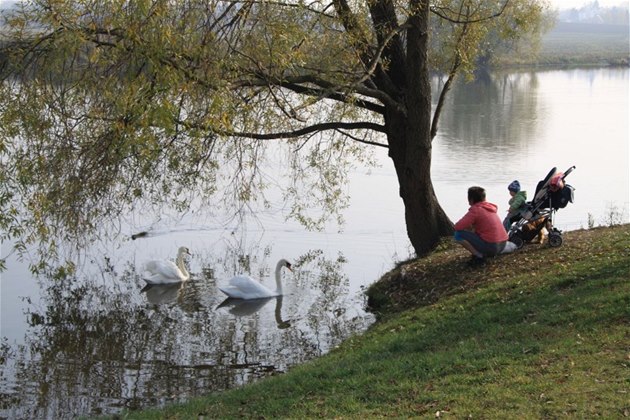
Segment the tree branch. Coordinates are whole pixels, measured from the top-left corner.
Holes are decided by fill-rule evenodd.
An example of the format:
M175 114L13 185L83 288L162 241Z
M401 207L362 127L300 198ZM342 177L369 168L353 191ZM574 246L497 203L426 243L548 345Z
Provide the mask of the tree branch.
M475 19L470 19L462 20L458 17L459 18L452 18L446 15L443 11L450 12L456 14L460 14L452 11L448 8L442 7L431 7L430 11L438 16L443 19L455 24L465 24L478 23L498 17L502 15L506 8L510 0L505 0L500 10L494 14L482 17Z
M394 85L383 70L381 64L381 60L375 58L373 53L370 48L370 37L362 30L357 18L348 4L347 0L333 0L332 3L341 22L347 33L350 34L349 38L361 61L366 69L371 68L373 63L378 65L377 69L381 80L381 85L389 87L390 92L395 91ZM386 44L381 45L386 46Z
M386 68L382 66L382 60L378 60L379 65L376 76L381 82L381 86L387 89L388 92L392 92L399 93L405 89L406 78L404 72L406 57L403 44L398 34L398 30L399 26L395 6L392 0L380 0L368 2L371 17L377 41L383 48L383 55L388 59L388 65Z
M343 88L320 78L311 75L283 78L282 79L260 74L251 79L242 79L230 85L231 90L244 87L265 86L276 86L288 89L296 93L323 99L327 98L346 103L352 103L364 109L380 114L384 114L384 107L372 102L349 95L342 92ZM349 91L353 90L360 95L377 99L383 103L392 105L397 103L385 93L377 89L370 89L362 85L354 86Z
M432 140L437 135L438 123L445 100L446 96L452 85L462 62L461 54L459 48L460 44L463 40L469 28L469 24L467 22L463 27L456 44L455 53L455 59L449 73L448 77L440 94L433 117L431 127L430 135Z
M379 124L368 122L333 122L316 124L291 131L268 133L260 133L242 132L223 130L217 130L206 125L198 124L194 124L181 120L175 122L190 129L200 129L213 132L219 135L224 136L243 138L247 138L259 140L269 140L295 138L313 133L330 130L340 130L344 129L353 130L365 129L385 133L385 127ZM360 141L367 144L371 144L373 142ZM350 137L358 141L358 138ZM380 145L378 142L372 144Z
M389 145L377 142L373 142L368 140L362 139L352 135L340 129L335 130L354 141L365 144L373 146L388 148L389 148Z

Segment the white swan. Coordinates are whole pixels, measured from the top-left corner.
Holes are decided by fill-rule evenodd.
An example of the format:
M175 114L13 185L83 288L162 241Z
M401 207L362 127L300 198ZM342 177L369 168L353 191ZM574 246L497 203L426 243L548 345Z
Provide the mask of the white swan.
M264 286L257 281L250 277L242 275L233 277L226 286L218 288L229 297L239 299L256 299L280 296L282 293L281 270L284 266L285 267L292 271L291 265L286 259L281 259L277 264L275 272L275 276L277 288L273 291Z
M189 249L186 247L180 247L176 259L176 264L168 260L158 260L148 261L145 265L146 276L143 277L148 284L171 284L186 281L190 278L190 274L186 269L184 262L184 255L191 255Z

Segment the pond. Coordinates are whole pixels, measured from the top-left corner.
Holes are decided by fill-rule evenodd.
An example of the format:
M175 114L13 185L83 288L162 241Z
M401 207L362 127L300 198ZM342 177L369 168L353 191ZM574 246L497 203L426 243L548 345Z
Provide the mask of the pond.
M412 253L405 232L402 203L397 194L396 177L384 150L374 151L381 167L354 170L348 188L351 198L342 231L309 232L294 223L286 223L280 210L270 210L221 223L205 214L165 215L158 220L141 220L121 226L117 242L96 245L82 256L77 274L61 282L29 274L27 262L8 257L7 271L1 273L0 418L68 418L119 413L123 408L135 409L162 405L245 384L275 374L322 355L353 335L365 331L375 320L365 309L364 289ZM557 212L555 224L563 231L628 221L629 194L628 103L628 68L493 73L475 82L456 86L449 97L434 146L432 174L439 200L454 222L467 210L466 191L470 185L483 185L501 213L507 209L507 185L515 178L530 193L553 166L563 171L574 164L577 168L566 181L575 187L575 202ZM226 301L218 287L236 273L246 271L272 287L274 266L281 257L294 263L294 273L283 273L284 297L253 302ZM141 276L142 263L151 258L174 258L179 246L189 246L193 255L188 260L192 280L182 285L146 289ZM131 234L146 230L147 234L132 241ZM10 246L3 243L3 257Z

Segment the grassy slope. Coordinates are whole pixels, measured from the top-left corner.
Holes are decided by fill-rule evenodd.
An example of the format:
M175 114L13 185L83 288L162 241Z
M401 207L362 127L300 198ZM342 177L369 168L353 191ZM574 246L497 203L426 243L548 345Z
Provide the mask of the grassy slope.
M430 256L401 265L372 286L368 292L382 319L365 334L349 340L330 354L287 373L243 388L214 395L162 410L126 414L130 418L280 418L371 418L383 416L433 418L437 416L488 418L594 417L622 418L630 414L630 224L619 227L567 232L563 246L528 245L517 253L496 258L483 268L471 269L465 266L466 255L462 250L448 245Z

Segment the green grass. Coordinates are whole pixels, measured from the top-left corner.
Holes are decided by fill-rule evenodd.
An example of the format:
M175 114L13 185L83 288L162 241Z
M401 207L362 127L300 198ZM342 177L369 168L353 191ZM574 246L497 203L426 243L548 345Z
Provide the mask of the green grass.
M628 66L630 57L630 38L627 26L560 23L557 28L543 36L539 53L536 57L528 54L509 54L505 56L496 58L496 67L530 66L539 67L567 67L590 66Z
M460 249L448 246L426 258L403 263L367 291L381 318L366 334L350 339L331 353L285 374L244 387L158 410L125 413L122 417L143 419L236 418L333 418L418 417L435 418L437 414L454 418L622 418L630 415L630 224L617 227L565 233L565 245L557 248L531 244L517 253L496 258L482 269L468 269L464 263L467 257Z
M538 63L542 65L551 64L567 64L614 65L623 64L628 65L628 60L630 53L628 33L624 35L618 34L591 34L569 33L555 33L547 36L543 43L538 60Z

